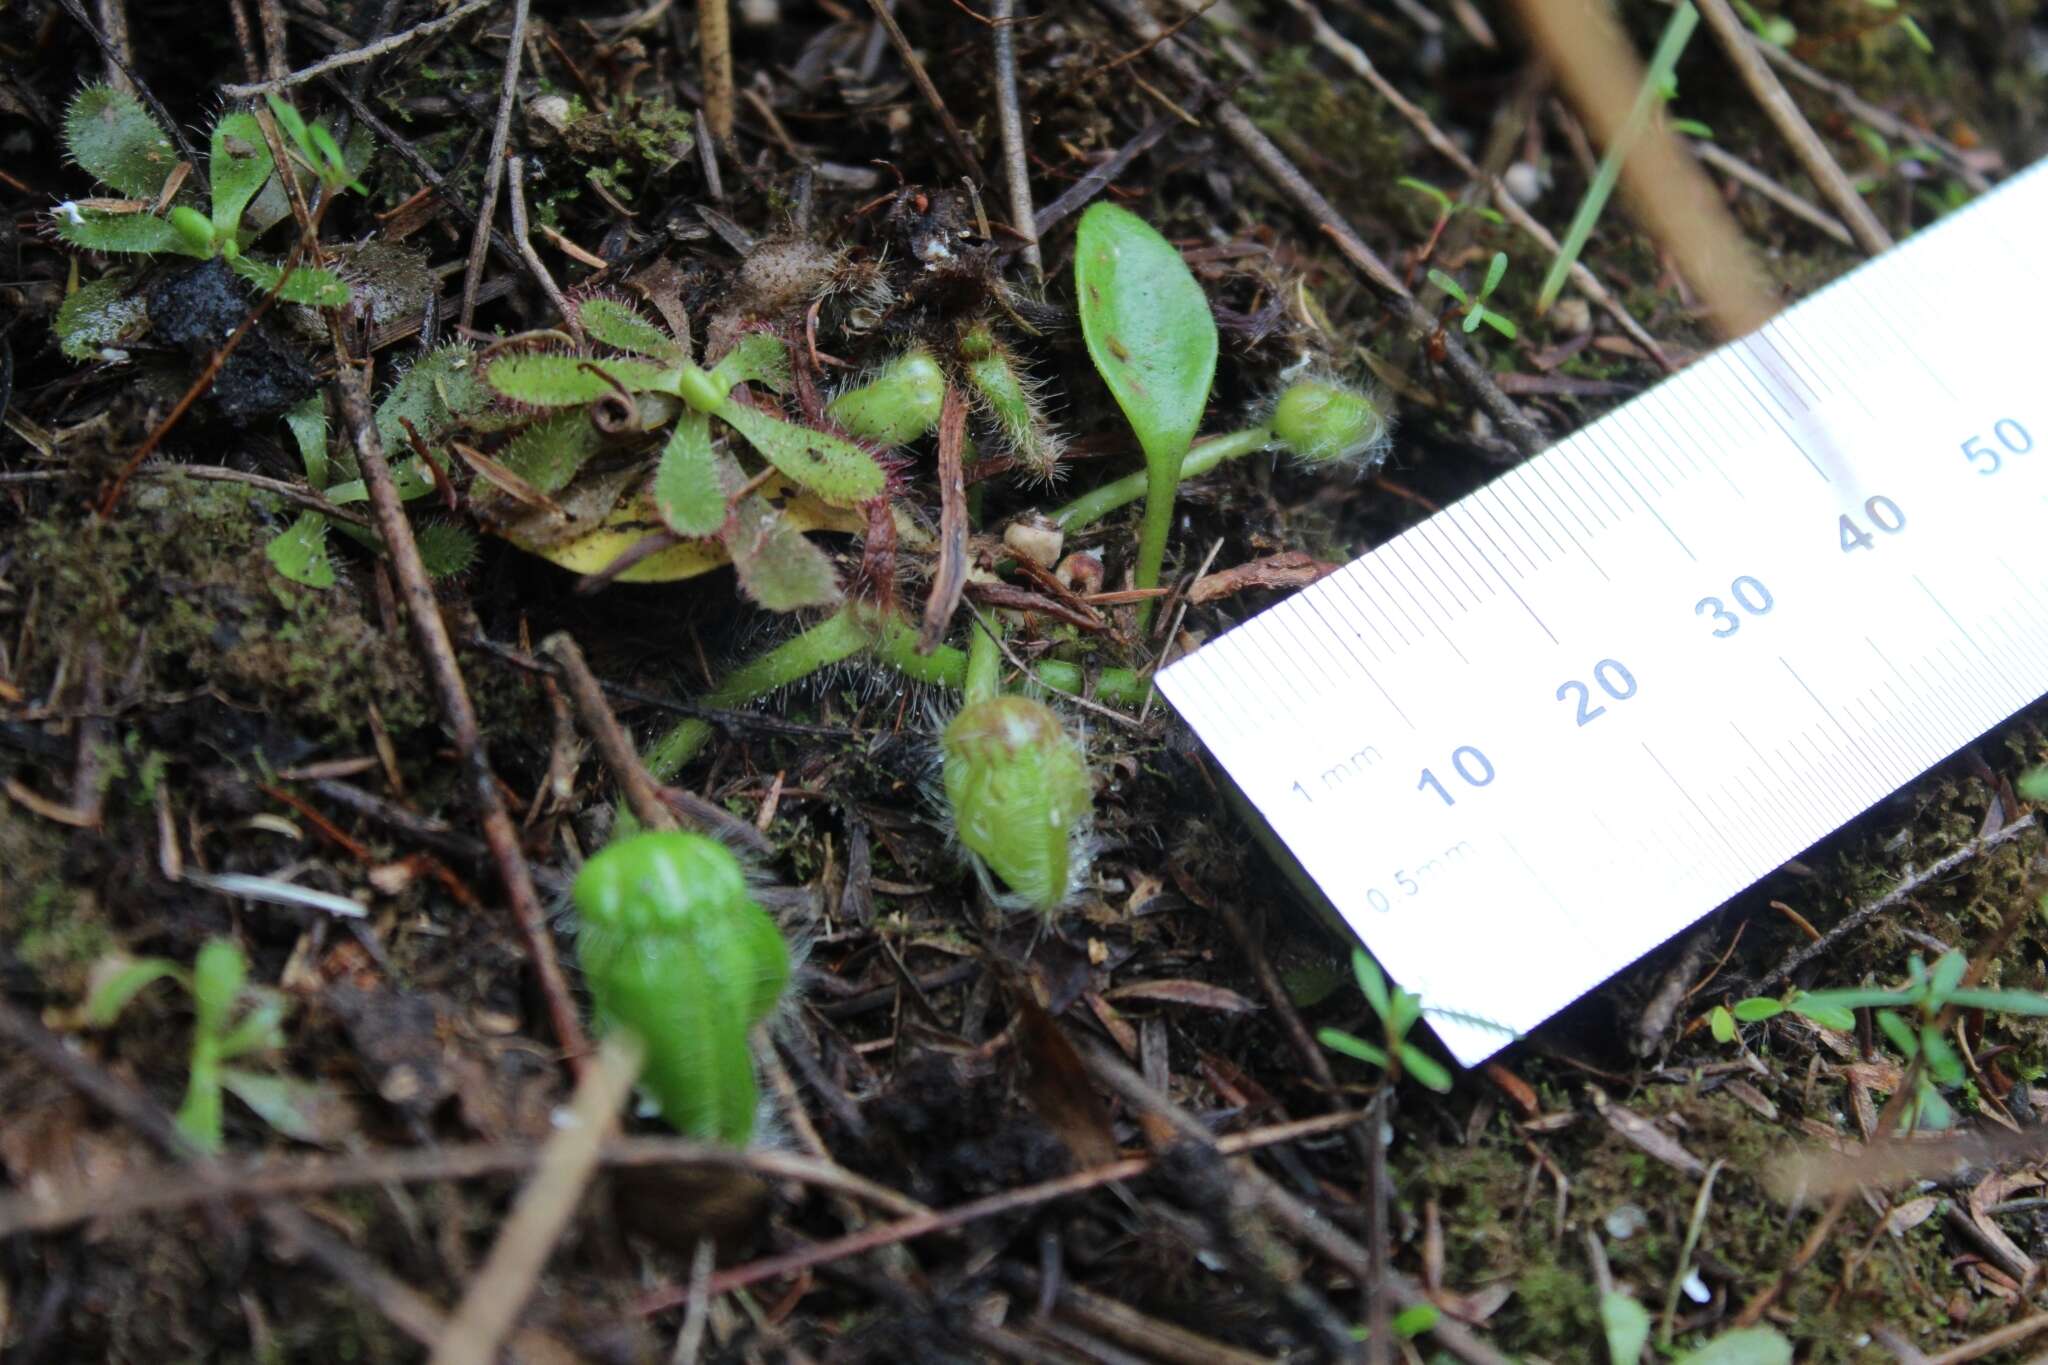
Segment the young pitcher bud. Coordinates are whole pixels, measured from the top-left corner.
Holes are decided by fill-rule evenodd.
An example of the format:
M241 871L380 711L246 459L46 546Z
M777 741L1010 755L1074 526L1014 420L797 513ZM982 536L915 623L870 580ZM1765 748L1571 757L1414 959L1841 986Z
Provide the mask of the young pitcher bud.
M1092 791L1084 751L1045 704L1021 696L999 696L968 705L949 724L943 736L945 792L963 845L979 856L1012 891L1035 908L1049 913L1067 897L1073 832L1091 807Z
M737 860L726 848L704 835L647 831L616 842L586 862L570 892L580 919L578 955L603 1028L631 1030L643 1040L647 1053L641 1080L668 1122L685 1135L743 1145L752 1134L758 1094L748 1039L751 1028L774 1009L790 979L789 951L774 920L753 900Z
M1356 388L1324 380L1301 380L1281 393L1270 422L1275 438L1300 460L1316 463L1353 459L1374 453L1387 436L1387 420L1370 396Z
M946 386L944 374L930 354L919 348L910 350L885 363L865 384L841 394L828 405L827 414L850 434L883 446L898 446L914 441L937 426Z

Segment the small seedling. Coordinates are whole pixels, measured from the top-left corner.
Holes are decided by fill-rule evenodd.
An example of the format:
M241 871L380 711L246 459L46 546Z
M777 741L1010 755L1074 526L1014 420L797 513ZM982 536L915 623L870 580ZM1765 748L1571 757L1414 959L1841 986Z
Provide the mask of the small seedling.
M1793 1350L1789 1341L1773 1328L1732 1328L1698 1349L1673 1357L1669 1365L1791 1365ZM1609 1365L1638 1365L1649 1342L1652 1324L1649 1312L1633 1297L1616 1289L1601 1296L1600 1313Z
M154 212L151 202L163 196L176 162L167 138L133 97L101 85L83 89L66 112L66 150L92 176L130 197L123 202L63 202L52 212L57 235L69 244L91 251L148 255L168 252L204 259L220 256L242 277L290 302L330 308L348 303L348 287L331 271L299 265L287 276L278 265L244 254L253 233L243 225L246 212L273 178L276 169L257 117L247 112L224 113L213 127L207 170L211 193L208 213L175 201ZM291 118L320 175L340 174L330 189L348 183L346 163L330 132L320 125L309 126L292 110Z
M1783 998L1751 997L1736 1001L1732 1006L1716 1006L1709 1014L1709 1030L1716 1041L1726 1044L1735 1040L1741 1024L1766 1021L1788 1012L1802 1016L1820 1027L1839 1032L1847 1032L1855 1026L1853 1012L1840 1006L1815 1001L1813 997L1795 990Z
M1134 582L1139 589L1157 587L1171 524L1176 486L1210 393L1218 350L1218 332L1207 299L1178 251L1150 225L1125 209L1100 201L1084 212L1077 235L1074 277L1083 334L1092 361L1133 428L1145 456L1148 490ZM1140 606L1140 623L1149 619L1149 601Z
M1391 1080L1397 1081L1405 1074L1432 1091L1448 1093L1454 1085L1446 1068L1408 1041L1407 1036L1424 1011L1418 996L1389 984L1375 962L1363 952L1354 950L1352 964L1360 989L1383 1026L1383 1043L1370 1043L1344 1031L1328 1028L1318 1030L1318 1040L1327 1048L1384 1070Z
M1486 307L1487 302L1504 278L1509 262L1505 252L1494 252L1481 288L1476 296L1471 295L1452 277L1440 269L1433 268L1428 271L1428 278L1432 284L1457 301L1464 314L1462 331L1470 335L1483 323L1511 341L1518 336L1518 328L1513 321L1497 311Z
M1500 213L1484 205L1461 203L1439 187L1414 177L1403 176L1396 180L1396 185L1427 197L1436 206L1437 214L1418 256L1419 260L1426 261L1432 256L1443 232L1455 216L1462 212L1471 212L1497 227L1505 221Z
M1955 1115L1938 1087L1962 1085L1967 1076L1964 1063L1938 1025L1941 1015L1951 1007L2028 1016L2048 1016L2048 996L2027 992L1962 987L1968 963L1961 951L1949 951L1929 968L1917 954L1910 959L1908 981L1901 989L1860 989L1814 992L1801 998L1802 1014L1817 1008L1845 1011L1873 1007L1877 1026L1909 1062L1908 1083L1914 1088L1901 1124L1905 1130L1946 1128Z
M641 1080L665 1118L679 1133L744 1146L752 1135L759 1100L749 1033L778 1006L790 978L789 952L777 924L753 898L738 860L725 847L700 834L649 831L618 840L590 859L575 879L570 895L579 915L578 954L602 1027L634 1032L647 1049Z
M330 1101L317 1085L229 1066L230 1062L283 1045L281 1025L288 1008L286 998L275 990L247 985L247 959L233 941L213 938L202 947L190 971L167 958L122 959L104 974L83 1008L83 1020L90 1027L110 1027L140 992L159 979L173 980L194 1000L195 1016L186 1094L175 1120L180 1131L200 1150L217 1153L223 1145L223 1091L232 1092L273 1127L291 1137L314 1141L319 1135L318 1109Z

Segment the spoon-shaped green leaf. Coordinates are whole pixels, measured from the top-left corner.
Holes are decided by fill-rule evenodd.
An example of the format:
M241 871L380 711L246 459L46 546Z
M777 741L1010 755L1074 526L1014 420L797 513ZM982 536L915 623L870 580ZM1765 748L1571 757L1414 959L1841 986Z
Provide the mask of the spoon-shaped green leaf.
M1138 588L1157 586L1181 467L1202 416L1213 380L1218 348L1217 331L1208 301L1177 250L1141 218L1115 205L1100 201L1085 212L1079 226L1074 271L1080 319L1090 357L1133 428L1147 460L1148 492L1136 576Z

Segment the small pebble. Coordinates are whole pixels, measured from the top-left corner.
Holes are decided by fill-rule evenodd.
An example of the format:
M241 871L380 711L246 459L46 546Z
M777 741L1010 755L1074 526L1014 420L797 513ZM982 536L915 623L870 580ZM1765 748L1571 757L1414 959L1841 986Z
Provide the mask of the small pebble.
M1508 167L1502 177L1503 183L1508 192L1519 204L1532 205L1542 197L1544 190L1544 177L1537 167L1527 162L1515 162Z
M1569 297L1561 300L1551 308L1550 318L1555 328L1561 333L1568 336L1578 336L1589 330L1592 324L1590 306L1587 300L1577 297Z
M1604 1220L1605 1231L1613 1239L1619 1241L1628 1240L1648 1225L1647 1215L1638 1205L1624 1204L1611 1211Z
M1689 1272L1682 1285L1683 1290L1689 1299L1698 1304L1711 1303L1712 1295L1696 1268Z

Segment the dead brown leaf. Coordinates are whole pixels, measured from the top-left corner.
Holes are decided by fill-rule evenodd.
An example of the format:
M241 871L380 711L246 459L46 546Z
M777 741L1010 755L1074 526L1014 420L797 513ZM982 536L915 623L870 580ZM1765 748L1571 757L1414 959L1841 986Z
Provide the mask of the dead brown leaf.
M1190 979L1159 979L1118 986L1104 993L1106 999L1113 1001L1139 1000L1179 1004L1228 1013L1247 1013L1256 1010L1256 1003L1229 989Z
M1304 552L1287 551L1211 573L1197 580L1189 590L1188 600L1197 606L1253 588L1284 589L1305 587L1341 567L1336 563L1318 560Z

